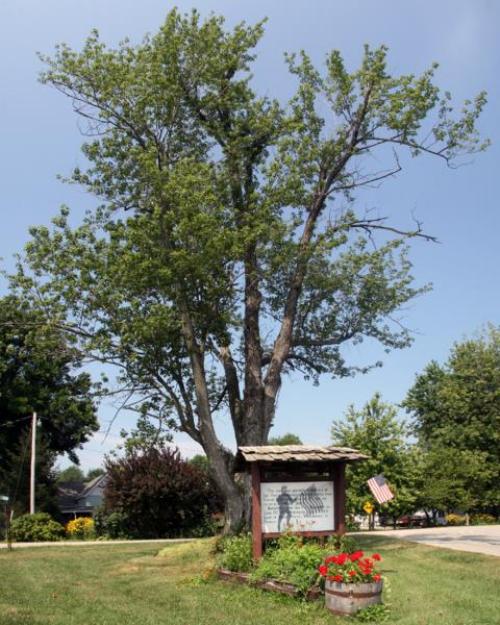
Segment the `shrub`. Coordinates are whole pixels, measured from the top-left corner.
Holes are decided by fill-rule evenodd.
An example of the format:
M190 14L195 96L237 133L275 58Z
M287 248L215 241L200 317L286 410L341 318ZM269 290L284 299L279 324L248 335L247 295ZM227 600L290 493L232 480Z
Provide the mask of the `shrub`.
M470 525L481 525L496 524L497 522L496 518L492 515L484 513L477 513L470 516Z
M195 527L190 531L190 536L194 538L198 538L211 537L217 535L223 528L223 522L221 526L221 523L216 515L206 515L202 523Z
M216 548L220 553L218 560L219 567L232 571L247 572L251 571L253 567L252 544L252 539L251 534L245 534L240 536L224 537L218 541Z
M125 539L130 538L129 534L127 533L128 521L126 514L119 512L112 512L108 514L101 508L94 513L94 522L95 532L98 537L103 537L113 539Z
M200 527L205 531L211 513L217 511L218 497L206 472L182 459L178 451L168 448L151 448L143 452L132 450L124 458L117 460L109 460L106 465L107 479L105 490L105 510L107 514L117 512L124 515L121 520L123 524L121 530L132 537L143 538L157 538L199 535Z
M69 538L78 539L91 539L95 537L94 522L92 518L88 517L78 517L75 519L71 520L66 524L65 528L66 534Z
M466 519L466 517L462 515L452 513L445 515L446 524L449 525L456 526L461 525L465 525Z
M360 531L361 527L361 523L355 520L354 517L350 516L346 519L346 531L351 532L353 532Z
M52 519L50 515L46 513L37 513L32 515L26 514L14 519L11 525L11 534L12 540L20 542L57 541L64 537L65 533L63 526Z

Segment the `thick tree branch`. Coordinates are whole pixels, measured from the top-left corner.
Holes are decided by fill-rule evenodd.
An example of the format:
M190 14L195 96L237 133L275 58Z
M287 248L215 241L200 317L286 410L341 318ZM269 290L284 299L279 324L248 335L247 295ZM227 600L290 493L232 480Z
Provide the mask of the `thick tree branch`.
M360 107L356 115L348 134L350 138L344 151L339 160L333 163L325 177L324 181L320 180L318 184L318 189L315 195L307 217L299 244L298 256L295 269L291 279L290 285L284 309L284 315L278 335L274 345L272 358L265 378L266 424L267 432L270 429L274 415L276 395L281 384L281 370L290 350L297 307L308 265L310 244L318 218L324 207L327 196L334 182L342 172L349 160L353 156L368 109L372 88L371 84L367 89Z

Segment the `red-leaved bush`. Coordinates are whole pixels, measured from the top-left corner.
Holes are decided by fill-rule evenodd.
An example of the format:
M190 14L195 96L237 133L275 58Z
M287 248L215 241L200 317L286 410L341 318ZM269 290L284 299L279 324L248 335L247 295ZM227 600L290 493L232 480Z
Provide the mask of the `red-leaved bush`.
M126 457L116 460L108 460L106 465L107 479L105 490L105 513L120 512L124 521L123 532L132 537L151 538L176 537L203 533L203 529L209 521L211 514L219 509L219 499L208 473L182 459L178 450L168 448L162 449L151 449L145 452L131 451Z

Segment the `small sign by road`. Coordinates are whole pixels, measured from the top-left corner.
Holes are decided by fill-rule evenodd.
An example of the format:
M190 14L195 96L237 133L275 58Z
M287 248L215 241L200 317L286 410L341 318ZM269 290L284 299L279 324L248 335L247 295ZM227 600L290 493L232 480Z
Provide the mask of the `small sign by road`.
M373 504L371 502L367 501L363 506L363 510L364 510L366 514L370 515L373 512L374 508Z

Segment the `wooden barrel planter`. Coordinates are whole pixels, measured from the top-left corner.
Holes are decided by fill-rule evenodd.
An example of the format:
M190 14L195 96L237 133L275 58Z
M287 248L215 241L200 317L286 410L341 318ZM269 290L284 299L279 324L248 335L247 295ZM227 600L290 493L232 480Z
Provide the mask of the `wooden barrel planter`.
M381 603L381 598L383 586L383 581L367 583L346 583L329 581L327 578L325 581L325 607L333 613L339 615L353 615L359 610L367 607L371 605Z

